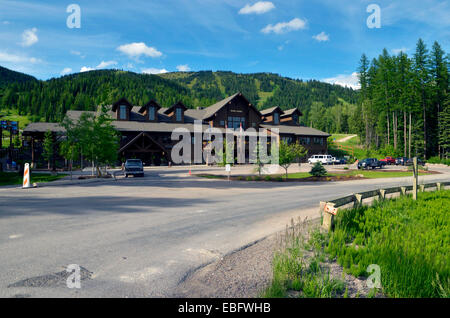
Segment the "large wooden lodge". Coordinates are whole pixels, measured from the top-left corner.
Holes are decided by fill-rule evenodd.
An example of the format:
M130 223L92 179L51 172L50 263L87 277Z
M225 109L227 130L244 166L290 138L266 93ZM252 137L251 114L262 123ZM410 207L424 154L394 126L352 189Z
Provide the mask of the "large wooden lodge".
M187 128L192 134L192 143L196 142L193 134L195 121L201 120L204 130L209 127L216 127L224 131L226 127L235 129L264 128L270 131L274 128L279 129L279 138L289 143L300 142L308 151L308 155L327 153L327 139L329 134L312 128L301 126L298 119L302 116L301 111L296 108L284 111L279 107L274 107L260 111L245 98L240 92L205 108L189 109L183 103L179 102L168 108L161 107L156 101L152 100L142 106L132 105L125 97L109 106L109 113L113 120L113 126L122 134L118 159L139 158L147 165L167 165L171 160L170 155L172 147L178 141L171 141L171 135L173 130L178 127ZM64 136L64 128L55 123L38 122L29 124L24 130L23 134L26 144L31 152L31 159L34 166L38 163L42 149L42 143L46 132L51 131L57 140L59 136ZM68 111L66 115L75 122L82 115L83 111Z

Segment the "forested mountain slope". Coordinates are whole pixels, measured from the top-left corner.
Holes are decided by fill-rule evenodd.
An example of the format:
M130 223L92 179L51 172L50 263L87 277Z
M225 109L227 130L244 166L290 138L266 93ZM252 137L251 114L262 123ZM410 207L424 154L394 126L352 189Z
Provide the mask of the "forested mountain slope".
M319 103L325 108L344 103L355 103L357 98L357 92L351 89L316 81L305 82L282 77L278 75L266 73L248 74L238 74L230 72L215 72L207 71L183 73L170 73L159 75L148 75L116 70L98 70L65 76L45 81L18 81L10 83L1 90L0 108L13 108L18 110L20 114L29 114L36 120L58 121L67 110L93 110L97 105L108 104L124 96L134 104L141 105L153 98L159 102L162 106L167 107L180 100L188 107L208 106L228 96L240 91L255 105L260 109L278 105L283 109L299 107L305 115L303 119L306 124L310 109L314 102Z

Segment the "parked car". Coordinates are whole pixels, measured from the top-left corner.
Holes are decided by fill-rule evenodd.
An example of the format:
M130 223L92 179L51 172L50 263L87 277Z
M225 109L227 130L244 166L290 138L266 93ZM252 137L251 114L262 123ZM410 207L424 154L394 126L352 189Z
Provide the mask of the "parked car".
M321 162L323 164L333 164L333 160L331 155L314 155L308 159L308 163L313 164L317 162Z
M332 157L332 161L334 165L342 164L346 164L347 162L348 161L344 158L338 158Z
M124 174L126 178L130 175L144 177L144 170L142 161L139 159L129 159L125 161L124 170Z
M411 158L407 160L406 163L407 166L413 165L413 158ZM422 160L418 158L417 161L418 165L424 166L425 164Z
M381 169L384 165L384 163L379 161L375 158L367 158L358 162L358 169L372 169L379 168Z
M398 157L400 158L396 158L395 166L396 165L406 165L406 163L408 160L408 158L406 157Z
M385 157L387 158L381 159L379 161L389 165L393 164L397 163L396 162L395 158L394 158L390 156Z

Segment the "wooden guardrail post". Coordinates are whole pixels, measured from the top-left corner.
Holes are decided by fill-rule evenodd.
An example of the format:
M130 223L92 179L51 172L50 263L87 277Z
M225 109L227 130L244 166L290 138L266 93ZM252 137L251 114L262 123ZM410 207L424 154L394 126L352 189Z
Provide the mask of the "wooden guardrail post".
M384 189L380 189L379 192L379 200L381 201L385 199L386 195L386 190Z
M421 184L420 187L420 192L425 192L425 185Z
M437 183L436 184L437 191L441 191L441 186L443 185L439 182Z
M323 228L329 231L332 229L333 221L334 221L334 217L337 212L337 208L334 207L335 204L330 202L326 202L324 206L324 211L322 224L322 228Z
M362 206L362 195L360 194L354 194L355 197L354 208L358 208L358 207Z
M407 191L406 187L402 186L404 187L401 187L401 195L405 196L406 195L406 191Z

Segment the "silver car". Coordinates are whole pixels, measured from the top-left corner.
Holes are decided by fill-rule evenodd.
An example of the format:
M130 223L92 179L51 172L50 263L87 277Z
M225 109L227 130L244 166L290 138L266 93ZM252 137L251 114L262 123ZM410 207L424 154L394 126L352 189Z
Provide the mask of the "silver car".
M144 173L143 164L141 160L139 159L129 159L125 161L124 170L124 174L126 178L130 175L144 177Z

